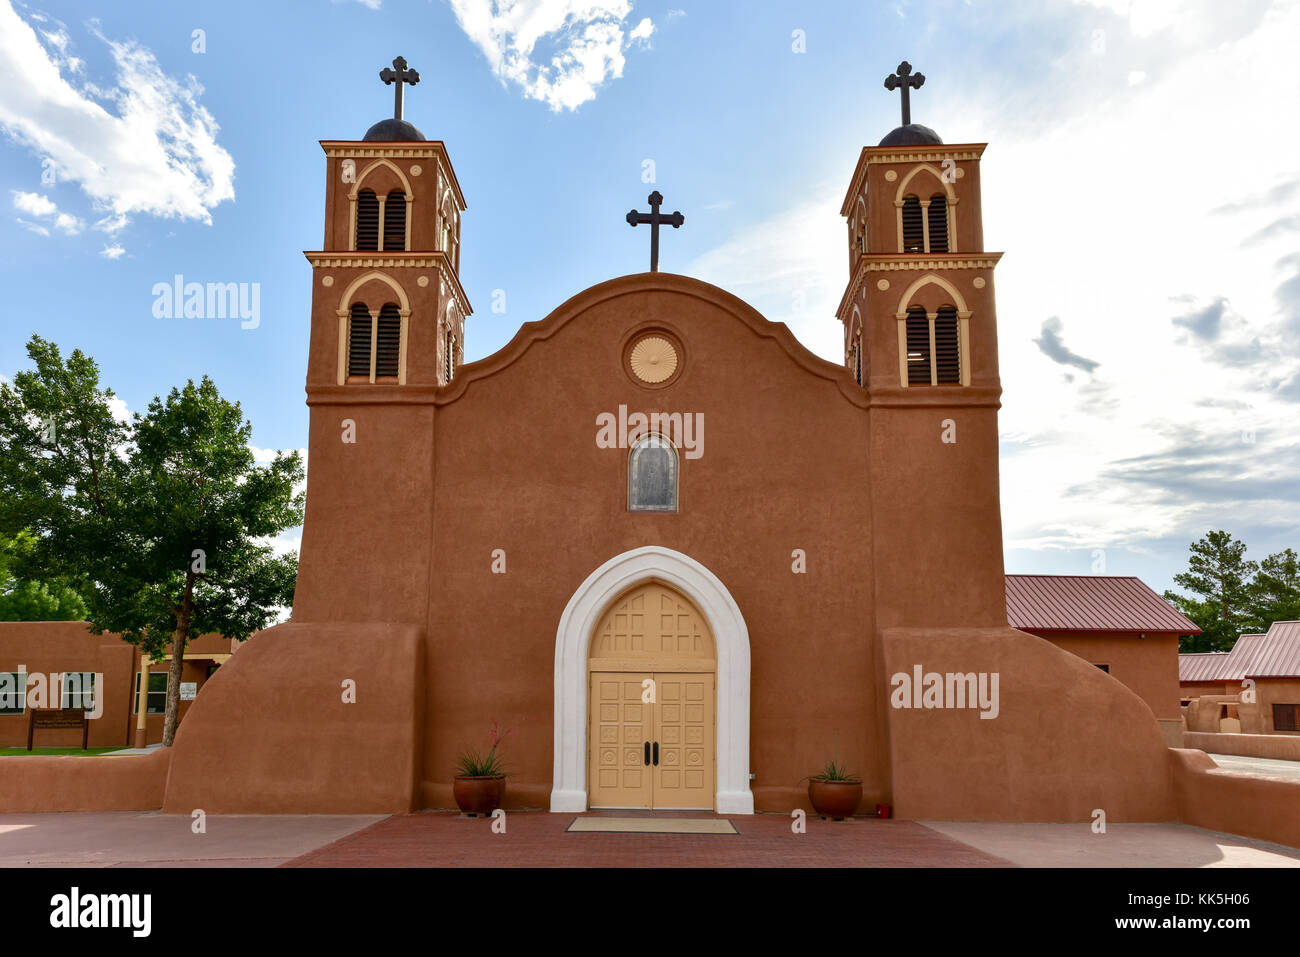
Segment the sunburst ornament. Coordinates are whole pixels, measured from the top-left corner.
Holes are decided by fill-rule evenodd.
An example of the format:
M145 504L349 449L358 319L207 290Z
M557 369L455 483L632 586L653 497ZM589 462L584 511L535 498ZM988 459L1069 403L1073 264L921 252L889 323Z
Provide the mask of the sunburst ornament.
M660 336L652 336L641 338L633 347L629 356L629 364L634 374L643 381L649 383L660 383L672 376L678 365L677 351L671 342Z

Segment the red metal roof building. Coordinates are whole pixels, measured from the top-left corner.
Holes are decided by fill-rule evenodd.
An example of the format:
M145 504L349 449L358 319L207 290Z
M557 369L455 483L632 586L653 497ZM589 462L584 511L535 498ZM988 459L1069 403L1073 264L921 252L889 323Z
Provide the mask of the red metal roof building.
M1181 745L1182 720L1180 710L1178 637L1200 633L1200 629L1135 576L1007 575L1006 594L1008 621L1012 627L1043 638L1105 670L1140 696L1150 707L1173 745Z
M1219 696L1241 696L1248 690L1254 701L1241 697L1240 706L1232 709L1240 714L1240 731L1249 734L1271 733L1300 734L1300 621L1273 622L1267 634L1241 635L1228 653L1183 654L1179 656L1179 682L1183 699L1194 705L1193 698L1209 699ZM1207 717L1189 714L1189 727L1196 730L1208 720L1211 730L1218 730L1218 710Z

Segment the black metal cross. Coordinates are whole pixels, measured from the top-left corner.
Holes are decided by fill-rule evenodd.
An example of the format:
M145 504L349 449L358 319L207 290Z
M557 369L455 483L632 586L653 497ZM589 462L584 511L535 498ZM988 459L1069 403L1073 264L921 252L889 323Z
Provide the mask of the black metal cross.
M684 215L676 210L670 215L660 214L660 206L663 201L662 195L656 190L649 195L648 202L652 210L649 214L631 210L626 217L626 221L633 227L640 224L649 224L651 228L651 272L658 271L659 237L659 227L661 223L670 225L675 229L684 225Z
M909 95L910 89L919 89L925 81L924 75L920 73L912 74L912 67L907 61L903 61L898 67L896 73L886 77L884 84L885 88L892 91L897 88L901 90L902 116L902 125L906 126L911 124Z
M393 62L394 69L384 68L379 75L381 80L387 85L396 84L395 95L394 118L403 121L403 84L416 85L420 78L418 72L413 69L407 69L407 61L399 55Z

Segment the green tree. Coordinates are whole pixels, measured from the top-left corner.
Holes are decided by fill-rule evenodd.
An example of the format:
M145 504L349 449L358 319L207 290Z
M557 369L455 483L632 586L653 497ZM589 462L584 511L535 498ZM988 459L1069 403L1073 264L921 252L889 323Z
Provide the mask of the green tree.
M1292 549L1288 548L1281 552L1270 555L1261 562L1253 583L1250 606L1256 627L1263 631L1276 621L1300 620L1300 556Z
M1245 558L1246 545L1240 541L1234 541L1228 532L1209 531L1204 537L1190 546L1188 571L1175 576L1174 581L1197 597L1189 597L1167 590L1163 596L1201 628L1203 634L1182 639L1180 651L1229 651L1238 637L1255 624L1250 609L1253 579L1259 566Z
M77 589L62 579L42 579L28 577L26 570L30 565L36 549L37 539L29 530L22 530L13 536L0 533L0 621L79 621L85 618L88 610Z
M301 522L303 495L294 490L305 474L298 453L278 453L268 466L258 467L249 448L251 429L238 404L225 401L207 376L152 402L128 424L113 417L111 391L100 388L98 366L78 350L64 361L55 345L34 336L27 347L36 369L15 374L14 386L0 389L0 530L32 528L37 540L33 562L47 574L86 582L87 618L94 632L115 631L156 659L171 645L163 744L171 745L175 733L184 650L188 640L212 631L241 641L269 624L291 602L297 567L296 555L277 556L265 540Z

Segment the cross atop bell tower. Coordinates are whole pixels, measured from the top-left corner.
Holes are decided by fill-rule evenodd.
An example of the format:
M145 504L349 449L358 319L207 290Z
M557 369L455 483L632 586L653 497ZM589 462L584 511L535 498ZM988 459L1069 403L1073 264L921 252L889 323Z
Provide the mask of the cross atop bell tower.
M918 89L924 84L925 78L924 74L918 73L913 74L911 65L905 60L899 64L895 73L888 76L884 82L885 88L889 90L899 89L901 94L902 125L906 126L911 123L909 89Z
M381 80L387 85L395 85L394 118L399 121L404 120L403 85L408 84L412 86L416 85L420 79L419 73L413 69L407 69L407 62L403 57L399 56L392 61L392 69L386 68L381 71L379 75Z

